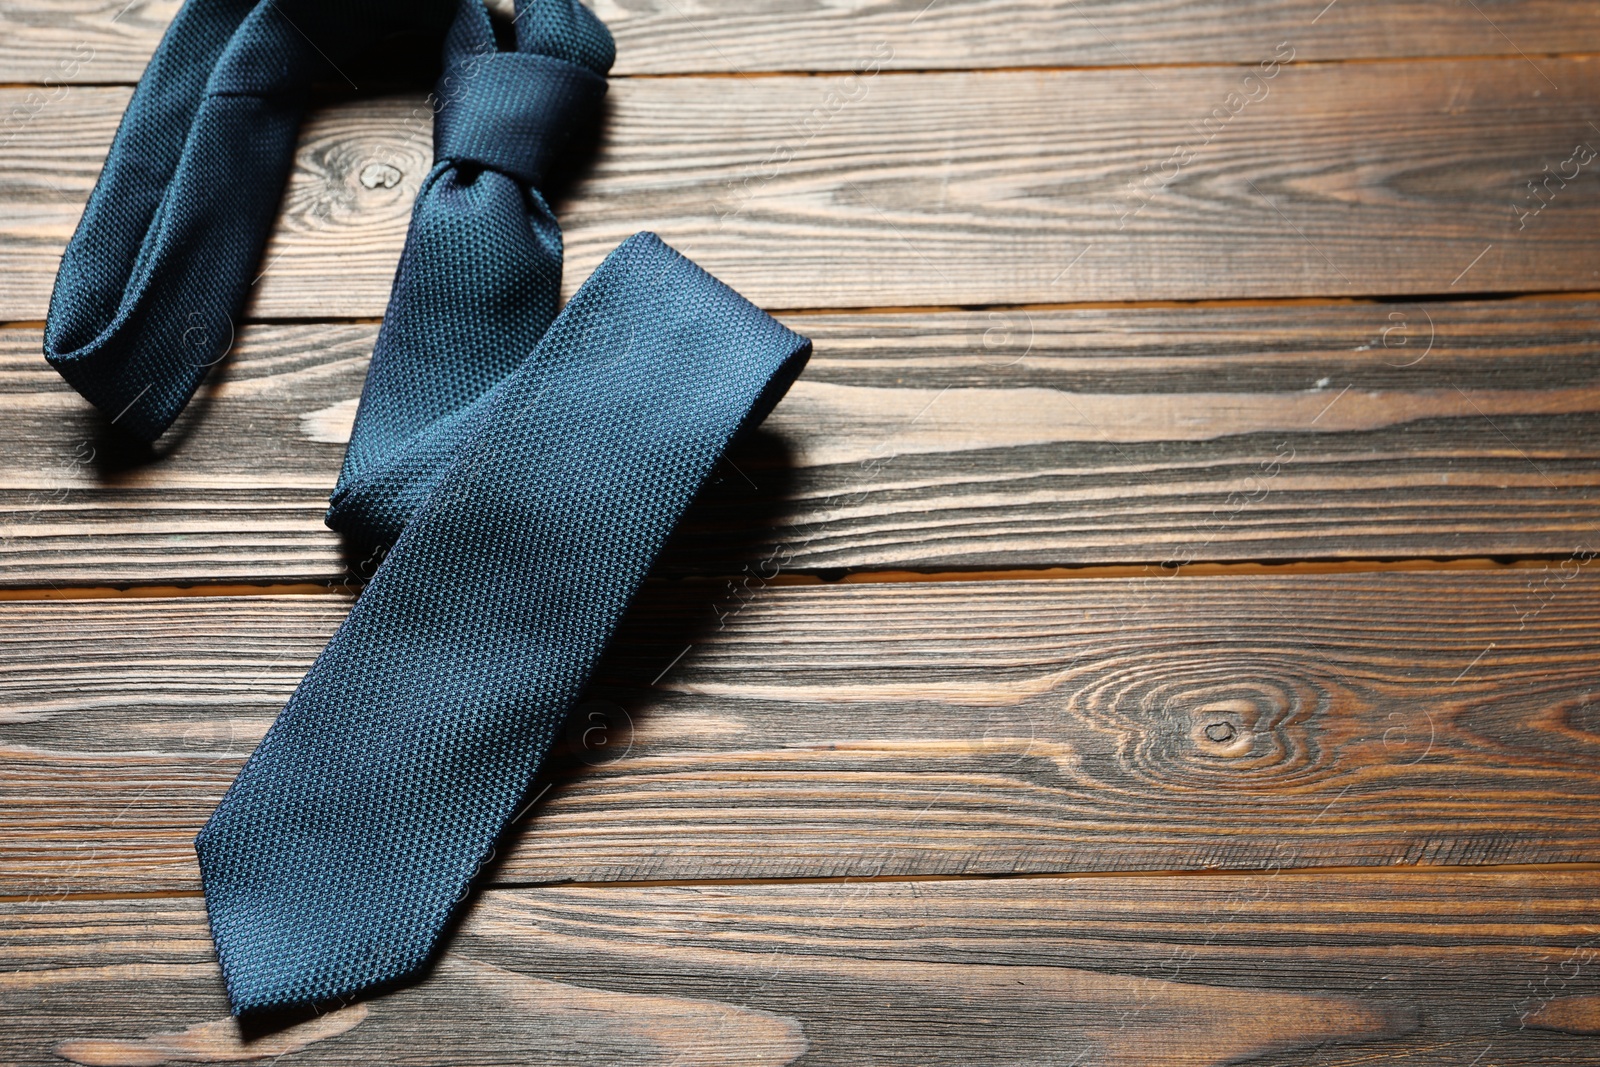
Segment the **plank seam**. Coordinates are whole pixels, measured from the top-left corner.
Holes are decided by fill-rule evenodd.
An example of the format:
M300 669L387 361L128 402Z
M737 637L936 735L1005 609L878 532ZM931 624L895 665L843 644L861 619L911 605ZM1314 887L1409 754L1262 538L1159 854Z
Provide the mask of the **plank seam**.
M1338 866L1235 868L1061 872L1007 872L953 874L802 877L607 880L497 881L474 887L473 896L534 889L614 889L806 886L810 885L867 885L917 883L966 883L1038 881L1121 880L1188 880L1249 877L1310 879L1327 877L1408 878L1442 875L1492 878L1515 874L1579 874L1600 872L1600 862L1554 862L1527 864L1397 864L1380 867ZM70 891L0 894L0 905L157 899L204 899L202 890L173 890L74 892Z
M1247 70L1257 67L1257 60L1209 61L1094 64L1048 64L975 67L881 67L874 76L911 77L1032 73L1114 73L1178 70ZM1355 56L1333 59L1293 60L1279 64L1286 68L1327 68L1344 66L1436 63L1519 62L1533 59L1582 61L1600 57L1600 52L1582 51L1382 56ZM853 72L847 68L816 70L751 70L729 71L614 72L608 76L611 81L665 81L691 79L847 78ZM113 80L72 82L30 81L0 82L0 90L21 91L68 86L72 88L133 88L138 81ZM374 91L392 91L401 85L384 82ZM354 95L326 91L324 95L336 97Z
M987 311L1022 311L1029 312L1168 309L1256 309L1297 307L1380 306L1396 304L1431 304L1577 302L1600 300L1600 290L1574 289L1397 293L1333 296L1302 295L1298 296L1135 300L909 305L764 307L769 314L801 317L812 316L932 315L980 313ZM382 316L342 316L300 317L268 316L242 319L242 326L315 326L382 325ZM44 330L44 320L0 320L0 330Z
M953 584L979 582L1052 581L1233 576L1245 575L1350 574L1393 572L1430 573L1521 570L1569 561L1570 551L1500 557L1403 557L1384 559L1308 559L1195 563L1172 567L1159 563L1096 564L1005 568L942 568L937 570L891 569L836 572L828 568L798 569L762 579L762 586L802 586L892 584ZM37 602L67 600L257 598L292 596L356 596L364 586L357 583L276 583L220 582L188 585L153 584L62 586L50 588L0 588L0 602ZM652 584L716 584L749 576L740 571L646 579Z

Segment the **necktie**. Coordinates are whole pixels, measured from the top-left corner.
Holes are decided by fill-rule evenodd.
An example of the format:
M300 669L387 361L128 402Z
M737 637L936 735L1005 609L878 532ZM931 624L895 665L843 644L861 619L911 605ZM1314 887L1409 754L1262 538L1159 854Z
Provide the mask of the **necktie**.
M408 973L425 960L451 912L520 800L627 604L678 517L738 430L761 419L802 367L810 345L649 235L638 235L614 252L576 294L522 366L491 392L474 433L400 536L347 618L242 771L196 842L214 936L235 1010L335 996Z
M648 233L615 249L558 315L561 233L536 187L570 136L594 118L613 51L609 34L576 0L519 1L515 52L499 52L481 0L463 0L447 37L435 119L436 164L423 183L327 521L362 542L391 547L381 566L195 841L212 930L235 1012L341 996L406 975L423 963L524 794L663 542L734 436L760 422L803 367L811 346ZM67 379L109 413L120 402L151 437L171 421L198 381L191 354L125 339L74 361ZM179 324L148 274L143 251L127 271L123 307L141 308L145 340ZM68 273L69 248L50 313L80 323L103 311ZM152 220L102 203L118 185L102 177L83 223L136 226ZM227 217L209 216L189 236L206 244L247 244ZM205 250L143 238L181 272ZM218 52L244 66L269 63L235 38ZM136 241L80 231L73 245L131 248ZM126 158L141 155L128 118L116 142ZM180 54L181 15L158 54ZM182 210L157 206L152 229ZM163 383L135 396L143 373Z

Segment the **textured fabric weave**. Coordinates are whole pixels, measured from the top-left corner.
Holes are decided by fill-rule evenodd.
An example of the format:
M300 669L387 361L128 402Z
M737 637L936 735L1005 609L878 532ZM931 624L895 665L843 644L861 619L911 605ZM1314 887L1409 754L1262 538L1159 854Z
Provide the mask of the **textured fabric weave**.
M658 549L736 431L762 418L804 364L810 345L647 233L624 242L582 287L525 363L490 395L473 438L446 470L196 841L214 936L235 1010L335 996L408 973L425 960L457 902L521 798Z
M531 182L571 137L595 121L614 51L610 34L577 0L546 0L518 6L516 52L496 53L493 29L481 0L464 0L446 43L445 66L436 94L435 164L419 190L404 248L327 524L367 547L389 546L436 485L446 463L480 427L488 392L526 359L555 316L562 271L562 234L548 206Z
M448 32L436 100L435 165L423 182L327 522L357 541L393 549L195 841L214 938L235 1011L333 998L405 975L422 964L525 791L662 544L734 435L763 418L803 366L811 346L647 233L624 242L556 316L562 265L561 233L536 185L597 115L614 49L608 31L575 0L518 2L515 52L499 52L482 0L462 0ZM289 0L188 0L142 81L58 278L46 340L48 357L83 394L134 433L153 439L175 418L227 338L209 314L241 303L281 189L305 84L380 5L331 0L293 7L295 37L279 30ZM388 0L383 17L426 25L439 14L418 0Z
M62 258L45 325L45 356L70 384L130 435L152 441L172 423L212 365L224 355L252 282L286 177L310 84L330 77L382 29L441 36L453 9L446 0L190 0L175 17L133 95L78 227Z

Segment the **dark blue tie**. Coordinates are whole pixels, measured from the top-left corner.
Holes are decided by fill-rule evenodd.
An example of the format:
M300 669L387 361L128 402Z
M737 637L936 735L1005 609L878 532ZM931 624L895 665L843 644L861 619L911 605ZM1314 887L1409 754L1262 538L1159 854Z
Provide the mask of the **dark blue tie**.
M804 364L810 345L646 233L624 242L580 289L527 359L475 409L473 433L454 457L197 840L213 933L236 1010L334 996L407 973L424 961L457 901L515 809L643 576L678 518L738 430L761 419Z
M561 236L536 186L568 138L595 114L612 54L609 33L574 0L535 0L518 6L516 53L498 53L481 0L465 0L448 36L435 133L437 163L422 186L328 523L368 543L393 548L195 842L214 936L235 1011L342 996L407 974L421 965L527 789L643 577L682 513L735 435L761 421L803 366L811 346L649 234L636 235L610 255L557 316ZM91 400L120 403L139 377L99 372L77 364ZM194 386L163 388L164 408L131 398L143 426L160 431ZM161 52L182 53L179 18ZM56 305L77 306L58 280ZM201 226L200 239L227 239Z

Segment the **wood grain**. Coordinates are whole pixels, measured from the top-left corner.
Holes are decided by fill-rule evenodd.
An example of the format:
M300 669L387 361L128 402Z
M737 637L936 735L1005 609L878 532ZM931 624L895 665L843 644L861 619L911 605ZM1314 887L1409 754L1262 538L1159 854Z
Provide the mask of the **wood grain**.
M481 894L445 955L419 983L318 1016L283 1017L242 1030L228 1015L199 900L27 901L0 905L8 967L0 976L1 1056L16 1065L241 1061L426 1064L618 1063L623 1064L1012 1064L1193 1065L1399 1062L1466 1065L1487 1049L1506 1067L1592 1063L1594 1037L1522 1020L1557 1021L1594 992L1596 894L1591 872L1374 876L1340 874L648 888L546 888Z
M775 569L1004 566L1421 556L1564 555L1600 546L1600 438L1595 437L1600 388L1591 351L1600 304L1586 299L1509 302L1195 307L789 316L789 323L816 339L816 357L754 446L739 453L691 514L659 573L737 574L742 566ZM348 556L320 520L339 465L376 325L246 326L232 354L156 453L121 445L40 357L37 329L0 330L0 396L11 414L0 428L0 584L29 587L136 582L343 581L371 573L365 555Z
M620 47L600 151L554 197L566 233L568 294L621 238L649 227L818 342L816 359L760 435L717 474L658 567L441 957L422 980L335 1009L240 1023L228 1016L196 880L191 838L351 603L348 594L0 602L0 1062L8 1064L899 1064L1567 1067L1600 1061L1600 710L1593 693L1600 620L1600 388L1592 352L1599 286L1599 7L1576 0L821 0L596 0ZM0 0L0 324L0 587L355 581L373 570L320 525L431 139L418 85L362 80L364 95L318 98L233 353L157 450L122 441L41 362L39 328L55 271L136 79L178 0ZM1544 557L1508 570L1193 577L1188 562ZM1001 568L1131 564L1125 578L808 585L853 570Z
M1166 0L1101 0L1091 5L1065 0L844 0L802 5L773 0L599 0L591 6L605 19L619 43L614 75L757 71L847 71L886 43L893 51L886 68L912 70L1040 66L1122 66L1132 64L1255 62L1283 40L1294 41L1305 59L1326 60L1421 56L1545 54L1600 51L1600 19L1591 5L1578 0L1528 0L1475 8L1446 0L1343 0L1329 7L1300 0L1211 0L1177 3ZM54 84L136 81L178 3L170 0L10 0L0 11L0 81ZM509 8L509 0L496 0L490 7Z
M1282 67L1274 79L1248 81L1241 67L865 76L637 79L616 85L599 158L558 207L567 239L569 292L628 234L650 228L765 308L835 308L1357 294L1458 294L1590 289L1600 280L1600 191L1572 152L1600 138L1589 125L1589 104L1600 92L1600 68L1584 61L1522 59ZM337 103L309 121L251 313L271 319L382 315L413 196L431 151L417 96ZM0 318L41 320L58 260L128 95L126 88L74 88L17 131L0 178ZM1531 193L1547 167L1579 177ZM22 91L3 90L0 112Z
M1496 864L1600 861L1600 717L1592 696L1600 608L1594 567L1576 563L1527 572L775 587L751 591L693 582L652 584L632 613L550 771L551 788L504 847L493 877L501 882L814 877L1413 864ZM190 840L346 609L343 597L7 602L1 611L0 893L195 887Z

